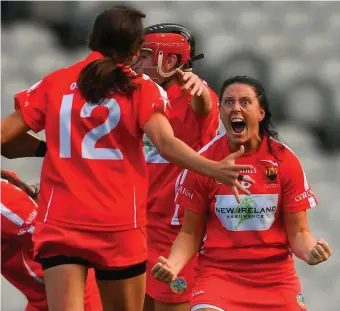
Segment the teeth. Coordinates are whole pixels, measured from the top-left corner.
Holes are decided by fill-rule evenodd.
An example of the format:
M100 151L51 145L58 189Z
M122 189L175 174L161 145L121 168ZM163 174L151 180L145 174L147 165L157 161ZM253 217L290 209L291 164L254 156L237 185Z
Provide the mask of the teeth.
M231 120L232 124L234 122L244 122L244 120L240 118L236 118Z

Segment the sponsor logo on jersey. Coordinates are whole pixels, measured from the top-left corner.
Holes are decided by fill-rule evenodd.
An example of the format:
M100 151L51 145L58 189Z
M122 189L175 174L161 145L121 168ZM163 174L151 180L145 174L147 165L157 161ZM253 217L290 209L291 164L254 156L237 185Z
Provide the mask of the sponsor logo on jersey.
M182 186L178 189L179 194L180 193L181 193L186 196L190 198L191 199L193 199L193 195L189 190Z
M215 214L221 222L223 226L232 231L240 231L253 230L255 231L268 230L274 222L278 201L278 194L260 194L258 195L249 195L251 196L240 195L241 203L237 203L233 195L216 195Z
M244 175L244 177L246 176L251 177L247 175L244 174L256 174L256 168L248 170L240 170L239 173L240 174ZM223 182L219 180L215 179L214 178L215 183L219 185L223 184ZM248 188L252 185L249 183L245 182L246 185L243 184L244 187L245 185L247 189Z
M155 148L155 147L147 136L145 134L143 141L144 150L147 154L148 153L154 150Z
M306 308L306 305L304 297L302 293L300 292L299 292L296 297L297 299L297 301L300 307L302 308Z
M30 230L32 226L32 222L33 222L37 215L37 211L35 210L33 210L28 217L24 223L21 227L17 235L23 235L29 232L32 233Z
M307 189L309 190L305 191L302 193L296 196L295 199L296 202L303 201L301 200L307 199L313 196L314 194L311 189Z
M243 174L255 174L256 172L256 168L248 170L242 170L238 173Z
M267 162L272 164L272 165L277 167L278 165L278 163L270 160L259 160L262 162Z
M194 297L198 295L204 294L204 291L202 290L200 290L192 294L192 297Z
M162 158L155 146L153 144L147 136L148 135L144 135L143 138L143 145L144 155L147 163L169 163L166 159Z

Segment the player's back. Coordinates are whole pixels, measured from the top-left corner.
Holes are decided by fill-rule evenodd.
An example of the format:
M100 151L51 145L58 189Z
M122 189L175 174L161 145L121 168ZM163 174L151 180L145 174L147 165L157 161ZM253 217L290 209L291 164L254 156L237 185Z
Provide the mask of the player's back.
M68 68L57 71L46 77L36 88L36 92L35 101L45 101L45 106L39 103L29 103L28 107L22 109L25 120L36 132L45 128L48 149L43 166L41 185L41 197L39 203L41 210L38 220L74 228L105 230L123 230L145 225L145 204L147 189L147 171L142 146L143 126L156 108L151 106L159 104L162 91L146 75L135 79L139 86L130 97L119 94L110 94L99 104L87 103L77 88L77 80L81 71L86 65L102 56L97 53L91 53L87 59ZM38 111L44 109L45 119L41 118L41 124L35 124L31 119L38 104Z

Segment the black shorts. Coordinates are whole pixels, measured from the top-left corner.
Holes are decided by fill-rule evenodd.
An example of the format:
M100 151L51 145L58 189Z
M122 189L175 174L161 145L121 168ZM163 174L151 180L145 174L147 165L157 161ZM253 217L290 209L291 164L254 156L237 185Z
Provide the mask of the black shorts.
M144 274L146 271L146 261L141 263L124 268L106 269L108 270L97 269L94 267L96 278L98 280L103 280L101 281L110 280L120 280L132 278ZM79 257L69 257L61 255L59 256L55 256L47 258L40 259L39 261L42 266L43 271L44 270L57 266L67 264L75 264L82 265L89 268L94 266L93 264L86 260Z

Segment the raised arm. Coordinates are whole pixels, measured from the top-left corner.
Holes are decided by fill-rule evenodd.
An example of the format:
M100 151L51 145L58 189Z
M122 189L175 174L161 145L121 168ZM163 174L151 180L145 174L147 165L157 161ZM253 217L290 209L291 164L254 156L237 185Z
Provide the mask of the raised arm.
M1 146L3 146L29 131L30 129L25 122L21 111L20 110L12 113L12 114L5 118L1 120Z
M207 86L197 75L192 72L185 72L179 69L176 70L176 71L180 78L183 84L183 88L189 92L192 97L192 101L191 104L193 109L196 114L201 116L208 115L212 109L212 105L210 92Z
M183 142L174 136L173 130L167 118L161 113L155 112L144 125L144 131L159 152L162 157L175 164L193 171L197 173L217 179L232 187L235 189L234 194L238 196L236 193L236 188L247 194L251 193L241 185L237 180L238 172L241 170L253 169L251 165L237 165L234 161L244 153L244 147L235 153L230 155L223 160L219 162L212 161L204 158ZM251 183L255 182L249 177L245 177L244 180Z

